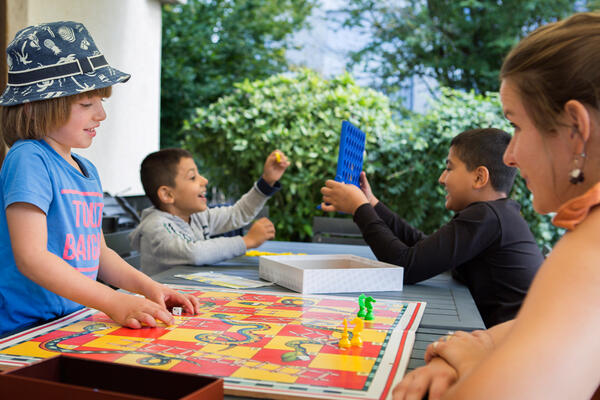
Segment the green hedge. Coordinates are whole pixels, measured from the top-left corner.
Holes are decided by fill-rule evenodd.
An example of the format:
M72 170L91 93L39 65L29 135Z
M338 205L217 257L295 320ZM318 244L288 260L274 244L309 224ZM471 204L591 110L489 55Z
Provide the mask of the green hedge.
M463 130L491 126L503 129L510 128L502 115L497 93L484 96L444 89L425 115L415 114L399 123L394 122L388 98L381 93L358 86L350 75L345 74L331 80L325 80L311 70L301 69L293 73L276 75L264 80L237 84L233 94L223 97L208 107L197 109L192 119L184 124L185 147L194 153L203 173L209 180L211 186L216 186L229 197L236 198L245 193L261 173L266 155L275 148L282 149L292 162L282 180L283 190L270 200L270 217L276 226L278 240L309 240L312 233L312 216L324 214L315 207L321 200L320 190L325 180L335 177L341 120L349 120L367 134L366 155L364 167L376 195L398 213L427 233L432 232L452 216L444 207L444 190L436 181L444 168L450 140ZM550 225L548 217L540 216L533 212L529 193L519 177L512 194L523 206L523 214L530 223L540 245L552 244L558 236L558 230Z

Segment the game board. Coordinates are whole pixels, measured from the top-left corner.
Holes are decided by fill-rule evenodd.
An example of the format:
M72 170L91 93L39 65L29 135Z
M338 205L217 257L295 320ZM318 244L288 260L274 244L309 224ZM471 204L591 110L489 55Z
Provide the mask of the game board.
M353 320L358 310L357 298L312 296L273 292L240 292L171 285L176 289L193 294L199 298L202 306L200 315L175 317L176 325L135 330L118 326L104 314L92 309L84 309L57 320L0 340L0 364L20 366L61 353L95 359L198 374L225 377L225 393L263 398L374 399L391 398L391 389L403 375L411 353L415 334L426 303L378 300L374 305L374 321L366 321L362 333L363 347L339 348L338 344L343 328L343 319ZM352 338L352 326L348 328Z

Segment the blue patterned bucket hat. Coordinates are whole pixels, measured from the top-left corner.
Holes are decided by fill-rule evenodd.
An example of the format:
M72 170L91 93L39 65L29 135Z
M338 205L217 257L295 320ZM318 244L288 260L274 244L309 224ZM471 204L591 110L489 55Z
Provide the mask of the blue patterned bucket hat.
M131 76L109 66L105 58L96 46L91 36L83 24L70 21L61 21L31 26L19 31L7 48L8 80L6 89L0 98L0 106L12 106L24 103L72 95L113 85L128 80Z

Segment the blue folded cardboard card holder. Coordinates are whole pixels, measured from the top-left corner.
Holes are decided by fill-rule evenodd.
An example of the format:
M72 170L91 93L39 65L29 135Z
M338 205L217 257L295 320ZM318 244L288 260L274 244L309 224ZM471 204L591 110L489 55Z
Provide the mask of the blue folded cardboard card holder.
M365 148L366 134L347 121L343 121L342 125L336 173L334 180L338 182L353 184L360 188L359 179L362 169L364 150ZM316 209L322 210L320 203Z
M342 127L340 141L337 167L335 180L339 182L350 183L359 186L359 179L362 169L366 135L359 129L347 121L342 121Z

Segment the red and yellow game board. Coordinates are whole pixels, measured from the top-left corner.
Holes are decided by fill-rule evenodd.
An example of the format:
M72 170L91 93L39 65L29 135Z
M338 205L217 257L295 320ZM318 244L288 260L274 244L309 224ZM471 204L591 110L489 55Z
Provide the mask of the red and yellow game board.
M362 333L363 347L339 348L338 344L343 328L343 319L352 320L358 311L357 299L333 296L300 295L269 292L237 292L198 287L172 286L176 289L197 295L202 305L201 312L195 316L175 317L176 325L135 330L118 326L103 313L90 309L84 309L57 320L0 340L0 364L20 366L62 353L82 357L169 370L224 377L226 393L262 398L383 399L390 397L393 386L403 375L410 357L416 331L426 303L378 300L374 304L374 321L366 321ZM351 339L353 325L348 328Z

